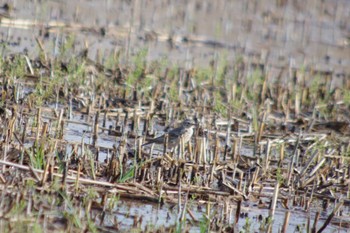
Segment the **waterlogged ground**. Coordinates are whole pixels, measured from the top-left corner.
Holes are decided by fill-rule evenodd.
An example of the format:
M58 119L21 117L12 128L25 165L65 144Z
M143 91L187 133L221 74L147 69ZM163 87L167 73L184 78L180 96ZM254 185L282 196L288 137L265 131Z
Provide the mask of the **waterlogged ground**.
M262 60L271 66L271 72L278 72L282 66L287 65L298 68L302 66L327 71L332 70L335 74L348 76L350 61L349 34L349 4L348 0L305 1L214 1L164 1L160 0L148 2L140 1L72 1L19 1L9 2L14 8L9 13L4 11L4 16L9 15L11 19L3 18L1 22L0 37L8 53L21 52L25 49L31 54L38 54L37 37L41 40L47 53L58 55L58 46L69 36L75 36L74 48L78 51L85 47L89 48L89 57L103 61L116 50L126 54L138 52L140 48L147 48L149 59L166 58L176 63L188 66L207 65L217 56L223 54L230 61L245 55L251 59ZM2 0L2 5L8 2Z
M1 51L3 55L18 53L36 57L42 50L50 57L56 57L61 54L60 45L70 40L73 41L72 50L65 54L67 60L87 49L87 57L104 65L114 53L121 53L121 63L132 62L132 56L142 50L147 49L147 61L163 59L165 63L171 63L190 69L198 66L206 67L219 57L223 57L230 63L239 59L267 66L271 82L278 77L286 78L290 68L303 69L318 72L330 72L332 89L347 83L350 73L350 2L346 0L306 1L212 1L208 0L188 1L98 1L25 1L16 1L0 1L3 6L0 27ZM123 198L118 201L113 211L105 216L105 225L113 227L116 220L120 225L120 230L126 231L134 225L136 216L138 220L142 219L136 228L146 229L173 226L179 217L177 205L160 205ZM307 211L296 206L289 210L278 204L271 232L277 232L281 229L287 212L291 213L287 232L305 232L308 220L313 225L316 211L321 211L318 229L322 226L334 208L332 203L325 212L321 207L321 203L317 203ZM91 144L93 128L91 122L87 124L87 115L74 113L65 127L63 139L71 144L65 147L68 155L72 150L71 145ZM259 231L269 211L269 199L262 203L253 200L243 201L240 218L236 229L243 230ZM96 146L101 147L97 157L101 163L110 158L113 147L118 147L119 141L117 137L109 134L108 127L115 127L115 119L107 119L105 129L99 136ZM349 232L350 224L347 218L350 214L349 206L343 206L342 213L345 218L336 216L324 232ZM206 205L190 204L190 208L195 219L200 222L206 213ZM210 214L212 218L224 211L224 206L212 204ZM237 204L233 201L227 207L231 214L228 223L233 223ZM241 148L240 155L253 156L253 148L250 144ZM201 223L188 223L187 226L191 232L199 232ZM12 7L7 11L6 2ZM187 214L186 219L193 219Z

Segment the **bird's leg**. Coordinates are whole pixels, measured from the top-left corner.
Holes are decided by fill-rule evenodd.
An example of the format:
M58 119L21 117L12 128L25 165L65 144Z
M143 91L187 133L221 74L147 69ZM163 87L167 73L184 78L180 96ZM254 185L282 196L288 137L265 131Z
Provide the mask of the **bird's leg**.
M179 153L180 151L179 156L179 158L182 159L184 154L185 148L185 142L183 134L180 139L180 148Z
M163 155L166 154L166 153L168 146L169 135L170 134L166 133L164 135L164 146Z
M154 146L154 142L151 146L150 151L150 155L152 158Z

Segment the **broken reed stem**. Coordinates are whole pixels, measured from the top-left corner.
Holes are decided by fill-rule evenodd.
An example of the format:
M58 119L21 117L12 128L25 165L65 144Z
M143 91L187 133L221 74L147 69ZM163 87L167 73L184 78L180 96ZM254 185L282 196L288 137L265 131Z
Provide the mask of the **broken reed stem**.
M300 130L295 146L293 154L288 168L288 172L287 185L288 187L291 183L291 182L293 171L295 159L297 155L298 151L298 149L300 141L302 135L302 131Z
M122 134L124 137L127 133L127 128L128 124L127 126L128 121L129 113L126 109L125 111L125 115L122 129Z
M82 162L80 158L79 157L78 162L77 173L75 183L75 191L77 192L79 188L79 184L80 174Z
M250 185L250 187L254 186L254 184L258 182L258 178L260 170L260 167L257 166L255 172L254 172L252 177L252 181Z
M181 188L181 179L179 179L178 188L178 216L180 216L181 210L181 191L182 193Z
M80 178L80 183L95 185L99 185L107 187L117 187L120 185L108 182L102 181L98 181L84 178ZM27 171L29 171L32 169L28 166L20 165L16 163L9 162L1 160L0 159L0 164L7 166L13 167L19 169ZM66 179L70 181L74 181L76 180L76 176L72 176L68 175L67 174ZM52 175L57 177L61 178L65 175L64 174L56 173L52 173ZM44 173L44 171L39 169L32 168L33 171L35 171L35 173Z
M236 163L237 155L238 147L238 143L239 139L237 137L233 137L233 144L231 150L232 150L231 157L232 161L235 163Z
M215 135L215 145L214 149L213 162L212 160L213 165L211 166L210 167L210 173L207 185L209 187L211 184L213 180L214 176L214 174L217 162L218 162L219 146L220 141L218 140L217 133Z
M72 119L73 109L72 96L70 93L69 95L68 99L69 97L68 104L68 119Z
M92 143L95 148L96 148L98 138L99 124L98 119L99 121L99 116L100 112L98 111L97 111L95 116L94 127L93 139L93 143Z
M198 221L191 210L187 207L187 209L186 207L187 212L191 218L193 222L197 223Z
M158 167L157 170L156 181L156 185L160 185L162 182L160 181L162 181L161 177L162 171L162 167Z
M202 137L198 137L200 138L196 138L196 158L195 163L199 165L202 164L204 164L204 138Z
M312 229L311 228L311 233L316 233L317 228L317 224L320 217L320 213L318 210L315 215L315 217Z
M9 138L7 135L5 138L5 145L2 145L3 149L3 154L2 158L5 162L7 159L7 153L9 146ZM6 173L5 172L5 165L3 165L2 168L2 174Z
M283 165L284 156L285 150L285 143L283 142L280 147L280 156L278 164L279 167L282 167Z
M59 115L56 128L55 137L57 139L59 139L61 134L60 132L60 128L63 117L64 109L61 109Z
M105 128L106 128L107 115L107 111L105 111L103 116L103 120L102 127Z
M318 156L319 151L317 150L314 151L314 152L310 157L308 161L305 165L303 169L302 169L300 173L300 177L304 177L303 176L311 164L314 159Z
M312 176L319 170L326 160L326 159L324 156L321 160L314 168L310 173L309 176L311 177Z
M39 107L37 111L37 120L36 124L37 122L36 126L37 124L36 136L34 145L35 145L34 147L38 145L39 137L40 133L41 117L41 107Z
M61 187L61 192L62 190L64 194L65 193L64 191L66 188L66 183L68 172L68 164L67 160L64 160L63 163L63 170L62 174Z
M340 200L338 204L336 206L332 212L328 217L327 219L323 225L317 232L318 233L319 233L323 232L331 221L332 219L342 206L344 204L343 200Z
M163 156L165 155L167 151L169 138L169 135L170 134L166 133L164 135L164 143Z
M9 141L12 141L13 135L13 133L15 129L15 125L17 113L17 108L15 105L12 110L12 116L10 120L9 119L8 128L8 135Z
M20 162L21 166L23 164L24 156L25 149L24 146L25 139L27 127L27 120L25 120L24 123L22 135L21 141L17 138L16 134L14 134L20 144L21 148L21 153Z
M48 126L48 123L46 122L44 122L41 134L40 147L44 148L46 141L47 141L46 138Z
M47 63L48 60L46 52L44 46L39 37L35 37L35 39L40 49L44 56L45 63Z
M146 114L146 117L144 121L143 127L142 134L146 136L148 135L148 129L150 122L150 115L148 111Z
M267 140L266 149L266 154L265 158L266 156L265 163L265 172L267 172L269 167L269 159L271 147L271 143L270 139Z
M242 202L240 199L237 203L237 207L235 217L235 224L239 224L238 223L240 217L241 207Z
M266 114L266 110L263 115L259 129L257 140L256 144L257 142L258 144L261 140L265 126Z
M277 179L274 191L272 200L271 201L271 207L269 212L269 216L272 220L274 217L275 211L278 198L279 188L280 185L278 180Z
M211 208L211 204L212 203L208 202L206 204L206 216L208 221L210 222L210 216Z
M285 233L289 231L287 231L288 228L290 215L290 211L286 211L284 220L283 225L281 232L281 233Z
M185 219L185 215L187 211L188 198L189 194L189 189L186 194L186 195L183 207L181 212L180 219L179 219L182 223Z
M214 154L212 164L213 162L214 166L218 163L219 159L219 153L220 143L217 133L215 133L215 139Z
M229 117L226 133L225 142L225 146L223 160L226 161L226 159L231 140L230 141L231 129L231 111L229 111Z
M134 107L133 118L132 131L136 137L137 134L138 129L139 131L139 118L137 114L137 106Z
M41 179L33 167L29 165L29 167L28 165L29 169L34 177L37 183L38 181L38 184L41 180Z
M142 137L141 139L137 140L137 151L136 149L137 153L137 157L138 161L141 161L142 159L142 143L143 145L142 141Z
M52 152L47 156L47 160L44 171L40 185L43 186L47 179L47 177L49 170L52 160L52 159L54 156L54 152ZM57 143L58 142L54 143L57 144Z

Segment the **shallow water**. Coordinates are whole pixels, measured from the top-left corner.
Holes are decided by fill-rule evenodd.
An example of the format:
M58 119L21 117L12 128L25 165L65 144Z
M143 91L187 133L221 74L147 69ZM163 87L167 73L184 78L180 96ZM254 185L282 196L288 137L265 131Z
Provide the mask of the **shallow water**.
M176 224L178 217L178 210L177 206L171 206L166 204L162 206L150 203L126 199L124 200L120 200L114 209L112 214L107 215L104 224L112 228L115 216L120 225L120 229L123 230L129 229L129 227L133 225L135 215L139 218L142 217L142 224L138 226L142 229L152 226L156 229L160 226L168 227ZM226 224L237 229L243 229L247 223L245 219L249 219L250 227L249 229L253 232L258 232L262 229L259 228L264 225L262 219L269 217L269 210L267 209L258 208L255 206L248 203L243 203L241 211L242 215L239 220L237 225L234 225L234 217L236 209L235 205L230 206L231 212L231 217L227 220ZM287 232L306 232L308 217L310 222L313 226L316 208L312 208L309 212L296 208L289 210L290 214L289 223L287 228ZM283 226L286 210L281 209L277 209L275 213L275 218L272 227L272 232L279 232ZM204 217L206 214L206 209L205 205L200 208L196 205L190 205L190 208L196 220L203 221ZM346 227L341 227L331 224L326 228L325 232L339 232L343 233L350 232ZM317 229L321 228L330 213L325 212L321 212L320 218L317 225ZM223 211L223 206L212 206L210 215L212 219L215 214ZM198 224L192 226L188 221L186 225L190 230L190 232L200 232L200 228ZM343 222L349 226L349 220L343 219ZM187 214L186 219L191 220L191 217Z

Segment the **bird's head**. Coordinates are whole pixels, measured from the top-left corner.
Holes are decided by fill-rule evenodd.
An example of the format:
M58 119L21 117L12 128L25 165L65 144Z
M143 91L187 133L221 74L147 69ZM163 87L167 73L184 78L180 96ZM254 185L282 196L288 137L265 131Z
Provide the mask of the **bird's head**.
M196 125L194 121L190 119L187 119L182 122L182 126L188 128L192 127Z

